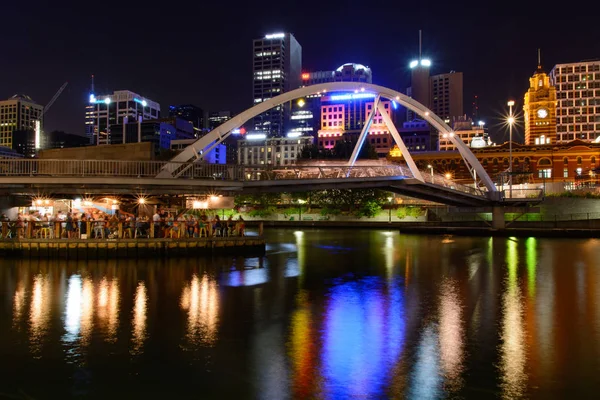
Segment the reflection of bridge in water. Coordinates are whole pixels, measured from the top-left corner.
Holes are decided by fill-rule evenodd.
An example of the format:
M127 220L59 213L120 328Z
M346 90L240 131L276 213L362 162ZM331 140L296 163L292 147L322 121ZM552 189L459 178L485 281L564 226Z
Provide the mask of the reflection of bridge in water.
M387 164L351 166L344 165L258 166L176 163L184 172L175 177L157 179L157 174L174 162L144 161L55 160L28 160L13 159L0 161L0 182L6 195L36 195L40 193L50 193L54 195L109 194L142 194L149 195L176 194L202 194L215 191L224 194L234 194L260 192L289 192L334 189L357 189L376 188L414 197L452 205L469 206L484 206L499 202L491 199L487 191L457 183L440 175L421 172L422 180L417 178L411 169L403 165ZM522 203L535 201L540 191L532 191L530 197L506 199L502 198L500 202Z

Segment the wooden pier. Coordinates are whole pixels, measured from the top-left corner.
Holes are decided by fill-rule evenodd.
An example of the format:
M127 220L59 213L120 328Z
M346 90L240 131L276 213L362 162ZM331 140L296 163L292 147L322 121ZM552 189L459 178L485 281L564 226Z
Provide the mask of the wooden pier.
M111 258L127 258L167 256L186 256L220 254L264 254L265 248L265 240L261 235L260 236L181 238L174 239L166 238L122 239L8 239L0 240L0 256L11 256L32 258L102 259Z

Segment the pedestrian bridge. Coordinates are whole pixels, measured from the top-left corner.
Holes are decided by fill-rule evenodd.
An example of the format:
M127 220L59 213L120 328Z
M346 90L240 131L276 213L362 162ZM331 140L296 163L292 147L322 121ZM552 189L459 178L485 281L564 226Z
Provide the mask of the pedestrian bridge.
M502 196L498 198L496 193L457 183L440 175L422 171L420 180L416 178L410 168L404 165L390 164L339 165L323 164L288 166L260 166L207 164L190 162L176 166L183 172L175 177L157 177L167 164L172 166L174 161L58 160L30 159L0 159L0 195L49 196L79 196L88 194L117 195L159 195L166 194L195 195L213 193L229 195L264 192L290 192L333 189L359 189L376 188L418 198L456 206L484 206L502 203L521 204L539 201L542 194L540 190L522 191L513 191L513 198Z

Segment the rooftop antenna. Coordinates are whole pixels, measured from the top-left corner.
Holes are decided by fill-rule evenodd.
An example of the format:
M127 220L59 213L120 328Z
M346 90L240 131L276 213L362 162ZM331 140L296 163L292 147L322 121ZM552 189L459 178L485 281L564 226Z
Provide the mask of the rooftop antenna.
M422 58L422 32L423 31L419 30L419 62Z
M94 76L92 73L91 78L91 93L93 94L95 93L94 84Z
M541 50L542 49L538 48L538 68L541 68Z

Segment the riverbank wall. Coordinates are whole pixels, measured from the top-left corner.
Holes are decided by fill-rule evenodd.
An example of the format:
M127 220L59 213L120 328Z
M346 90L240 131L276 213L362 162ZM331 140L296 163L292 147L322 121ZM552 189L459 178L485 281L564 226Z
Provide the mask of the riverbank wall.
M89 259L131 258L162 257L176 257L203 256L217 254L263 255L265 251L266 243L262 236L245 236L241 237L219 237L184 239L98 239L20 239L0 240L0 256L9 257Z

